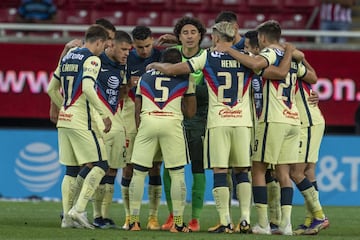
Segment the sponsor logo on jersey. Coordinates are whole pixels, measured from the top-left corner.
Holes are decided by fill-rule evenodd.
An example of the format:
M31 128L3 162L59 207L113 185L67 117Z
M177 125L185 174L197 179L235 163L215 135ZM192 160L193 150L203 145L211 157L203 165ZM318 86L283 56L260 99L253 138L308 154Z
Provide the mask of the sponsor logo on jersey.
M233 110L226 108L224 108L219 111L219 115L223 118L239 118L243 116L242 114L242 110L241 109Z

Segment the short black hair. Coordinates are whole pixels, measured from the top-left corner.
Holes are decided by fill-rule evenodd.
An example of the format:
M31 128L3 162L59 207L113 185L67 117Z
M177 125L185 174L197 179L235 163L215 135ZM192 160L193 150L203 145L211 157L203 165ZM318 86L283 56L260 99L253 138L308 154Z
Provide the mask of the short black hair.
M219 13L215 19L215 23L224 22L222 21L227 22L237 22L237 16L235 12L229 11L223 11Z
M181 29L186 25L192 25L196 27L199 32L201 36L200 39L199 44L201 43L203 38L206 33L206 29L199 19L191 17L185 16L184 17L178 20L174 28L174 31L173 31L179 42L179 36L181 33Z
M95 22L95 24L97 24L103 26L105 29L115 32L116 30L115 26L108 20L104 18L99 18L101 19L97 19Z
M244 34L245 38L248 38L249 39L249 43L251 47L256 48L254 47L259 47L258 36L258 32L255 30L251 30L249 31Z
M92 42L91 43L96 41L99 39L106 41L109 37L109 35L106 29L100 25L94 24L96 25L91 25L87 30L85 34L85 41L90 42Z
M125 42L131 44L132 44L132 39L130 35L127 32L119 30L115 32L115 39L114 37L115 42Z
M152 36L152 32L149 27L139 25L141 26L136 26L132 31L132 36L134 40L144 40Z
M166 63L170 63L174 64L177 63L182 62L182 55L180 51L176 48L168 48L162 52L161 61L161 62Z
M258 34L262 34L266 36L270 41L279 41L281 36L281 28L279 22L278 22L274 20L269 20L265 22L264 22L257 27L256 29L258 33Z

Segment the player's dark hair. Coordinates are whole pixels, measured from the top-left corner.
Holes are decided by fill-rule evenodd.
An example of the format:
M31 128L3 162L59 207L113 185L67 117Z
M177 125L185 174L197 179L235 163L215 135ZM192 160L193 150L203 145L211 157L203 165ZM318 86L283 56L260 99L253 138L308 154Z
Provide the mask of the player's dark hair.
M126 32L125 31L117 30L115 33L115 42L125 42L129 44L132 44L132 39L130 35Z
M152 33L149 27L145 26L136 26L132 31L132 36L134 40L144 40L152 36Z
M179 37L179 36L181 33L182 28L186 25L192 25L196 27L201 36L200 39L199 44L202 42L203 38L206 33L206 29L199 19L191 17L186 16L178 20L174 28L174 34L177 38L180 44Z
M106 29L103 27L99 25L91 25L87 30L85 34L85 41L91 43L96 41L99 39L106 41L109 37L109 35Z
M161 62L166 63L171 63L173 64L178 63L182 61L182 55L180 51L176 48L168 48L162 52L161 61Z
M244 34L245 38L248 38L249 39L249 43L251 47L256 48L254 47L259 47L258 38L258 32L255 30L251 30L249 31Z
M215 23L224 22L222 21L227 22L232 22L230 23L236 22L237 24L237 16L234 12L230 11L223 11L219 13L215 19Z
M95 24L97 24L103 26L105 29L115 32L116 30L115 26L108 20L104 18L99 18L101 19L97 19L95 22Z
M281 36L281 29L280 25L277 21L273 20L269 20L259 25L256 30L257 30L258 34L263 35L265 35L268 39L270 41L279 41Z

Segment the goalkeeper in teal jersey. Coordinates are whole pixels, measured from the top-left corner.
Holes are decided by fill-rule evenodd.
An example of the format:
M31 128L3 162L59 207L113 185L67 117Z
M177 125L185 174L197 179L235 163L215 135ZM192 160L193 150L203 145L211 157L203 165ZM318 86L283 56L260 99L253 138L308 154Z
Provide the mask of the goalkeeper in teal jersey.
M205 178L203 162L203 138L205 133L208 105L208 96L207 87L204 81L203 71L199 70L191 74L191 77L195 79L196 89L197 111L195 116L190 119L185 117L184 123L190 156L193 177L192 194L192 218L190 221L188 226L191 231L199 231L200 227L199 220L203 205L205 189ZM174 33L180 45L175 46L182 54L182 61L184 62L193 57L202 53L204 50L199 47L206 32L206 29L201 22L197 19L189 17L184 17L175 24ZM170 214L167 220L162 226L162 230L166 230L170 229L173 223L173 210L171 201L170 190L171 181L168 170L164 169L163 180L167 203Z

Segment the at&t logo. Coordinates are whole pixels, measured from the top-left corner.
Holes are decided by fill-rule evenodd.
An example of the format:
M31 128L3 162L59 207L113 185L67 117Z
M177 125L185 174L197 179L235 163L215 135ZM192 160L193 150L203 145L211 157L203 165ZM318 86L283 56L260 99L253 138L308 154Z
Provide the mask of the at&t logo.
M28 190L35 193L39 193L44 192L48 190L57 183L62 172L61 166L58 161L58 156L57 152L49 145L45 143L38 142L34 142L26 146L20 151L18 156L15 162L15 172L18 177L19 182Z

